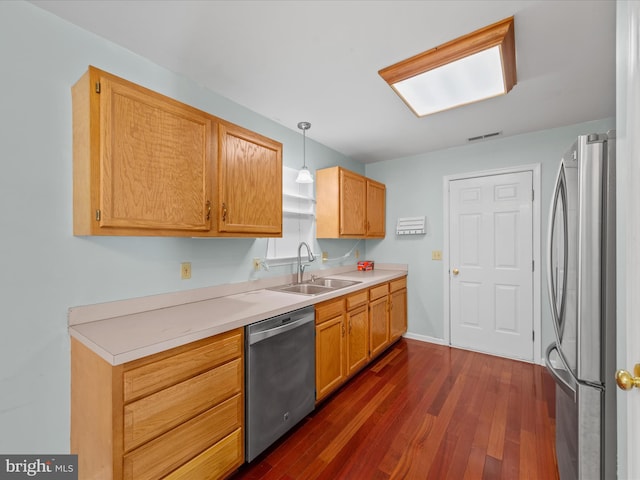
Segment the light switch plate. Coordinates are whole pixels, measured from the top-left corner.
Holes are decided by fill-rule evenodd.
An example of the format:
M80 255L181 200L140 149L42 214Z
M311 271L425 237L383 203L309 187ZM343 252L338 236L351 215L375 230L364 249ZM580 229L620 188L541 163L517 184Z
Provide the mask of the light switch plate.
M442 251L438 250L433 250L432 253L432 260L442 260Z

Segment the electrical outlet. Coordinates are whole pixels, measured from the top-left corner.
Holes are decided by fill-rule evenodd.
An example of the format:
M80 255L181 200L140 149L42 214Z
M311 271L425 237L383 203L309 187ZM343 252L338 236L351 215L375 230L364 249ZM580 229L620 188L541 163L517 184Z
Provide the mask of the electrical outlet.
M253 261L253 267L254 271L260 271L261 267L261 262L260 258L254 258Z
M191 278L191 263L189 262L183 262L181 265L181 279L185 280Z
M328 261L328 252L323 251L322 254L322 263L324 263Z
M356 249L355 252L355 258L358 259L360 258L360 254L359 249Z
M442 260L442 251L438 250L433 250L432 253L432 260Z

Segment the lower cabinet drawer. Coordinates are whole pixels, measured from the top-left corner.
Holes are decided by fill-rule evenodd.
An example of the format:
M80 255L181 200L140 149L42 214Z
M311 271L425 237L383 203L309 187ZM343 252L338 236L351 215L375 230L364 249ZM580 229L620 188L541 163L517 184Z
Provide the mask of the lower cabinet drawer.
M176 353L167 357L163 354L158 354L151 357L129 363L123 375L124 387L124 401L127 403L148 395L218 366L240 356L244 347L242 330L234 330L190 345L176 348L171 351ZM150 362L150 358L155 360Z
M157 480L192 459L212 445L241 427L244 404L242 395L238 394L233 397L159 437L130 452L124 456L123 475L123 480Z
M406 288L407 284L407 280L406 277L404 277L399 279L391 281L389 285L390 285L390 292L393 292Z
M315 310L315 321L316 325L328 320L332 319L341 314L345 312L345 303L344 298L336 300L332 300L316 305Z
M369 300L371 301L379 298L388 294L388 284L383 284L381 285L375 286L370 288L369 291Z
M368 300L368 292L366 289L351 295L347 296L346 300L347 304L346 309L350 310L360 305L366 304Z
M243 367L243 359L236 359L232 361L168 388L124 406L124 450L127 452L183 423L228 398L242 391Z
M230 434L189 462L165 477L168 480L211 480L218 479L226 475L232 470L239 467L244 461L243 438L241 429L239 429Z

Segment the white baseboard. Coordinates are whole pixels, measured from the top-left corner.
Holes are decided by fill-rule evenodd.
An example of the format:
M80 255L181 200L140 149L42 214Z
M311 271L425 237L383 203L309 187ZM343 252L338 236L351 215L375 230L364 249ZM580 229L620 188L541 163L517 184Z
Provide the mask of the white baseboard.
M439 338L422 335L415 334L408 332L402 336L406 338L420 341L428 343L432 343L442 345L447 345L444 340Z

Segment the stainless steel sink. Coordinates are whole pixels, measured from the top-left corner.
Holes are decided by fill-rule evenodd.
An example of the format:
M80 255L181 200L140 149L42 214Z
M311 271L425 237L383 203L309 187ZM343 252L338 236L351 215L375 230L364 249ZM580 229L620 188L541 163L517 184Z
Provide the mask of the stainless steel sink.
M313 285L318 285L328 287L334 289L338 289L343 288L357 284L362 282L347 280L339 279L324 277L326 278L316 278L306 283Z
M316 295L329 292L334 290L334 288L324 287L324 286L305 283L297 284L286 285L275 287L269 288L269 290L273 290L290 293L295 293L309 295Z
M360 283L359 281L355 281L329 278L313 278L315 279L303 283L282 285L268 288L268 290L307 295L317 295L333 291Z

